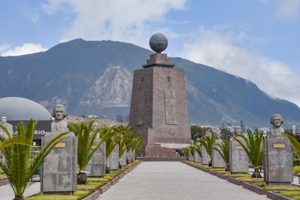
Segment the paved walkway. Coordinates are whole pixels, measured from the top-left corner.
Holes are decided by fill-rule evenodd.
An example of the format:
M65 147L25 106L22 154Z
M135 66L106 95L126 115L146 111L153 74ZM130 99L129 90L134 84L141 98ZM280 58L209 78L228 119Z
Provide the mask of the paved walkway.
M224 180L186 165L180 162L142 162L137 168L120 180L117 184L113 186L106 192L97 199L100 200L179 200L221 200L264 200L269 199L264 196L259 195L243 188L243 187L232 184Z

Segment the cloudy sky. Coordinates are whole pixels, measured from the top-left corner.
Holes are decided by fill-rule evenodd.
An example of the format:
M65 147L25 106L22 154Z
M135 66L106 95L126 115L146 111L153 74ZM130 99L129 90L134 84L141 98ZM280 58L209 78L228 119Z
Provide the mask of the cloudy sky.
M247 79L255 83L270 96L277 97L289 100L300 106L300 0L180 0L34 0L1 0L0 5L0 56L14 56L46 50L61 42L67 41L77 38L82 38L86 40L111 40L129 42L143 47L148 48L148 39L154 32L162 32L169 38L169 46L166 52L171 56L180 56L196 62L208 65Z

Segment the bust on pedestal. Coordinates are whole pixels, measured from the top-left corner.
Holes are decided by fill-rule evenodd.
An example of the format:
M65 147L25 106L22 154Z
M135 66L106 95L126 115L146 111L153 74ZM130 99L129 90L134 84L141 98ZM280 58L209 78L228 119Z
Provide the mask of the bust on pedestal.
M215 168L225 168L226 166L226 164L224 160L220 154L215 148L216 148L220 149L221 148L217 145L222 143L222 140L220 139L216 139L215 144L213 144L212 157L212 167Z
M87 175L89 176L94 177L100 177L105 175L106 167L106 146L105 142L102 142L102 143L100 146L96 151L90 160L86 168L86 171L91 172ZM95 121L92 125L92 127L93 131L97 131L98 127L98 123L96 122ZM94 145L95 145L101 140L100 137L100 131L97 135L96 139L94 141Z
M230 172L233 173L248 173L249 169L249 159L247 154L244 149L239 142L232 138L230 141ZM246 142L239 137L242 133L241 130L242 129L238 126L234 128L234 136L238 138L237 139L245 144L245 143Z
M264 138L264 180L267 184L278 183L280 184L285 183L290 184L293 180L293 150L291 145L288 139L283 135L284 131L282 127L283 121L283 117L279 114L274 114L271 118L270 122L274 126L270 130L270 134Z
M45 193L60 193L71 194L76 191L77 181L77 138L74 133L70 132L63 141L57 144L46 157L43 164L41 180L41 191ZM51 133L46 133L43 138L42 143L46 144L59 134L63 132L68 132L67 123L65 119L66 115L67 116L64 105L58 104L54 106L52 115L55 119L51 125Z

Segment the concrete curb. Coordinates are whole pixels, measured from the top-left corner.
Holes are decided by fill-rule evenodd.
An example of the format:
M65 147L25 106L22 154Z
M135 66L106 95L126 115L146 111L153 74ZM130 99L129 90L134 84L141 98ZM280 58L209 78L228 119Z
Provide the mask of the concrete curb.
M266 193L267 197L273 200L293 200L293 199L286 197L283 196L274 192L268 191L266 191Z
M83 200L95 200L99 197L100 193L100 192L101 191L97 190L95 191L91 194L84 198Z
M242 186L247 189L252 191L253 192L254 192L261 195L266 195L266 190L257 186L255 186L247 182L242 182Z
M286 197L283 196L274 192L259 187L251 184L251 182L256 182L254 181L242 181L235 179L236 178L226 176L219 173L210 171L210 170L195 166L191 164L186 162L181 162L183 163L194 168L198 169L202 171L226 180L231 183L241 186L244 188L249 190L260 195L265 195L269 198L273 200L293 200L293 199Z

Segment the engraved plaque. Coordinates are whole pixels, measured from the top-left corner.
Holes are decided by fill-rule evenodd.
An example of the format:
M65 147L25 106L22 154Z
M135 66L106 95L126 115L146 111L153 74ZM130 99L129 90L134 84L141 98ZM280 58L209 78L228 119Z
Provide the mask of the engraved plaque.
M273 144L273 148L285 148L285 144Z
M66 147L66 143L59 143L55 145L55 148L65 148Z
M177 120L176 113L177 112L176 107L176 91L172 89L166 89L165 92L165 108L166 124L177 124Z

